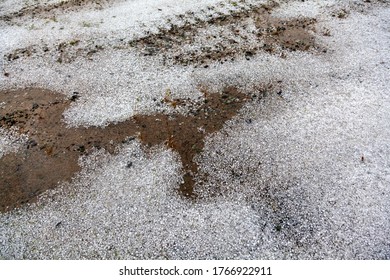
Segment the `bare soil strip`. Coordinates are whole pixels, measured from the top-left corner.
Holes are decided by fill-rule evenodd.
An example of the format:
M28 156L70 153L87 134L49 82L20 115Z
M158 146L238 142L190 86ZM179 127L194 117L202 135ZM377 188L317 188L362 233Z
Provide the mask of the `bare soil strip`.
M159 32L151 34L147 32L143 37L136 39L119 38L103 40L100 36L98 42L107 41L103 44L96 43L94 39L85 42L78 39L62 42L55 46L41 45L33 45L28 47L16 49L9 53L5 54L5 60L12 61L24 57L28 57L36 55L49 55L56 58L57 63L69 63L80 57L86 57L92 59L95 54L107 49L117 49L134 50L145 56L161 56L164 63L169 64L191 65L208 67L208 63L216 61L223 63L228 60L233 60L237 57L244 56L249 60L252 56L261 51L284 56L283 51L310 51L318 53L326 51L324 47L317 44L315 38L315 26L316 20L311 18L300 18L287 20L271 17L271 11L279 5L272 1L266 5L244 7L240 10L234 11L229 15L215 12L215 7L209 7L211 16L202 20L192 13L177 16L180 23L167 22L168 28L160 28ZM207 35L203 34L207 29Z

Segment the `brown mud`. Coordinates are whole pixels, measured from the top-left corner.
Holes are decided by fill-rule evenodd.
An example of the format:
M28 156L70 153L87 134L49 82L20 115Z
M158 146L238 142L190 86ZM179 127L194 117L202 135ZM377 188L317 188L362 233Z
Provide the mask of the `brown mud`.
M271 91L272 85L264 86L257 92L261 95L248 96L232 87L226 88L220 93L211 93L204 90L204 98L200 103L193 106L188 115L176 114L137 115L126 121L104 127L75 128L67 127L62 116L63 112L78 98L77 94L66 100L59 94L40 89L30 89L0 92L0 100L4 105L0 110L0 126L7 129L17 127L19 132L28 135L29 141L16 153L10 153L0 158L0 212L7 211L29 202L34 202L38 195L49 189L54 188L61 182L71 180L75 173L79 172L78 158L91 152L93 148L98 149L103 148L113 154L120 144L133 140L136 136L145 145L149 147L160 144L164 144L177 152L180 156L183 168L183 182L180 187L179 192L186 197L195 197L194 190L195 180L198 170L194 157L203 150L206 136L221 129L226 121L234 117L245 103L250 99L259 98L267 92ZM167 97L160 102L165 102L172 106L183 106L188 100L171 100ZM127 166L131 168L131 163Z

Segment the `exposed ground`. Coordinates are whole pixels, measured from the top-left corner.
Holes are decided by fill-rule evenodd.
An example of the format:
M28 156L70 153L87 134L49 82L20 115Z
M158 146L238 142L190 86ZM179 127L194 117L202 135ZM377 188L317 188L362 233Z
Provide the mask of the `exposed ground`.
M205 0L178 4L174 1L52 1L2 1L0 5L0 35L5 43L0 48L2 59L0 85L0 212L0 258L309 258L386 259L390 257L389 120L389 6L385 1L228 1Z
M104 149L112 153L118 145L133 140L137 138L148 147L163 144L179 153L183 168L183 182L180 186L179 190L182 195L188 197L194 197L194 181L193 177L197 175L197 165L193 157L202 151L204 146L204 138L208 135L221 129L226 121L234 117L242 106L247 100L261 98L256 95L248 96L233 88L226 88L222 94L204 92L205 98L194 105L188 100L189 104L185 104L186 100L171 100L168 96L161 102L166 102L173 106L192 106L188 115L175 114L135 115L130 120L116 124L111 124L103 128L96 127L88 128L70 128L63 122L62 115L71 102L77 100L77 94L73 95L69 100L65 100L58 94L38 89L32 89L2 92L1 99L7 105L1 112L1 127L9 129L16 127L21 134L27 134L30 138L23 146L18 153L11 153L2 157L0 162L1 178L0 210L5 211L35 200L38 195L49 189L56 187L60 181L69 181L80 169L78 158L82 155L88 154L94 149ZM264 86L260 94L266 94L274 91L271 86ZM128 162L128 168L132 168L132 163Z

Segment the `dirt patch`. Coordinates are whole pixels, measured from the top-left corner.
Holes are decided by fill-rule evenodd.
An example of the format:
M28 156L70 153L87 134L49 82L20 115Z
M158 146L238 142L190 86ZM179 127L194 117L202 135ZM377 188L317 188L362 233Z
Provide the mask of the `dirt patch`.
M279 6L278 2L270 1L266 4L253 5L242 1L229 3L235 8L228 14L218 11L221 5L228 5L221 3L215 6L209 6L201 11L203 16L190 12L174 16L158 28L158 32L145 31L145 35L135 39L100 35L96 37L86 40L75 39L61 42L55 45L31 45L27 47L16 49L4 55L5 60L12 61L23 57L38 56L49 56L59 63L69 63L81 56L92 60L94 55L104 50L126 49L135 50L145 56L160 56L164 64L193 65L207 67L209 63L216 61L223 63L241 56L249 60L254 54L264 51L282 57L286 56L286 52L301 51L309 51L315 53L327 52L326 48L316 42L315 37L316 32L315 25L317 20L313 18L280 19L271 15L273 10ZM26 16L46 18L55 21L55 15L70 10L76 10L81 7L98 9L109 6L113 0L96 1L88 0L72 0L50 5L28 7L9 15L0 16L0 19L7 23L22 19ZM351 4L350 8L335 7L330 15L342 19L348 17L351 9L364 13L378 5L389 6L385 0L364 0ZM329 36L331 32L320 32L320 35Z
M324 48L316 44L314 33L316 20L309 18L302 18L287 20L276 18L270 15L272 10L278 4L272 3L268 5L263 5L246 10L236 11L228 15L222 14L203 21L195 18L194 20L184 19L185 25L170 24L169 29L162 30L157 34L153 34L128 43L128 45L137 49L144 55L155 55L162 54L164 61L172 61L176 64L188 65L188 64L205 66L209 63L215 61L224 62L244 55L248 60L260 50L274 54L280 54L284 51L315 51L324 52Z
M184 197L194 197L194 178L197 174L198 167L194 160L195 155L201 152L204 147L204 138L208 135L221 129L226 121L235 116L243 105L248 99L258 98L266 92L271 90L271 86L263 86L259 91L260 95L248 96L232 87L227 88L220 93L211 93L204 90L204 99L192 104L189 100L172 100L168 97L158 102L165 102L172 106L189 106L189 115L175 114L137 115L126 121L116 124L111 124L106 127L70 128L64 123L62 115L65 109L79 97L76 93L69 100L64 100L62 95L45 90L33 89L0 92L0 100L4 105L0 110L0 126L6 128L17 127L20 132L29 135L29 140L18 153L11 153L0 158L0 211L6 211L35 200L38 195L48 189L55 188L61 181L69 181L80 168L78 164L78 159L81 155L90 153L93 148L99 149L103 148L111 153L115 153L115 148L122 143L133 140L136 136L147 146L163 144L179 153L182 163L184 176L179 191ZM131 169L132 163L126 165Z
M17 49L5 55L5 60L12 61L23 57L48 55L55 58L58 63L70 63L80 56L92 59L95 54L105 50L134 50L145 56L159 56L164 64L170 64L191 65L207 67L209 63L216 61L223 63L241 56L245 56L249 60L252 56L261 51L283 56L285 51L303 51L324 52L325 48L317 44L315 38L315 19L307 18L300 18L287 20L271 17L272 10L279 5L272 1L268 4L255 6L251 5L243 6L239 9L234 10L229 14L220 13L216 7L210 6L202 18L193 13L178 15L175 21L168 19L164 27L159 27L159 31L152 34L147 31L145 35L137 39L118 38L114 39L102 38L91 39L87 41L73 40L62 42L54 46L43 45L45 46L33 45L25 48Z

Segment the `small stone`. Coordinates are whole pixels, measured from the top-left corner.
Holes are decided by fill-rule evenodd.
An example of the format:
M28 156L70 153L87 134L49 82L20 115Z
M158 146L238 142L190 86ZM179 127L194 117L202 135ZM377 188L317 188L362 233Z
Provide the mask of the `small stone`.
M79 93L77 92L73 92L72 97L70 99L72 102L77 101L75 100L79 99Z
M127 144L136 139L135 137L129 137L127 138L121 142L124 144Z
M33 147L37 146L37 142L34 140L29 140L27 143L27 149L29 149Z

